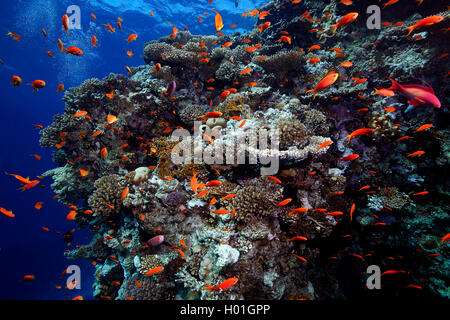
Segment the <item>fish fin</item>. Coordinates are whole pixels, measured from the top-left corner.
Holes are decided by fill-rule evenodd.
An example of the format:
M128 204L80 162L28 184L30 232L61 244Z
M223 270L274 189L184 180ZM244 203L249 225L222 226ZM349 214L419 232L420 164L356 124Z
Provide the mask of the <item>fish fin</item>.
M427 86L428 91L434 94L434 91L431 85L424 80L419 78L416 78L419 80L425 83Z
M387 88L388 90L393 91L397 91L401 89L401 85L393 79L388 77L387 78L391 80L392 83L390 88Z
M412 26L408 27L406 27L405 30L409 30L408 34L405 36L409 36L414 29L414 27Z
M408 101L408 104L412 106L416 107L421 105L420 101L416 99L412 99Z
M414 106L413 105L409 105L405 111L405 113L406 113L414 109Z

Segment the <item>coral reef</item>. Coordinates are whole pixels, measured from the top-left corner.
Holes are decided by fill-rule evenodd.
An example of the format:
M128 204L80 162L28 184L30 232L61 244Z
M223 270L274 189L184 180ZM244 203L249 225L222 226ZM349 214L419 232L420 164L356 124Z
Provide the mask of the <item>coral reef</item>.
M384 27L375 34L365 28L365 21L358 20L333 32L328 29L348 11L336 1L325 2L305 0L300 4L301 14L292 3L270 2L259 10L272 10L266 20L273 24L266 30L221 37L193 35L185 31L147 43L144 48L144 60L148 65L134 68L130 78L112 74L102 80L90 79L63 95L66 106L63 114L55 116L52 124L41 131L41 146L58 149L53 158L60 167L44 173L54 179L52 187L63 203L80 205L94 214L77 217L76 222L91 229L95 234L92 243L67 253L68 258L97 259L95 297L121 299L300 299L352 298L353 287L365 298L363 274L367 265L376 264L387 268L412 270L400 289L417 282L429 272L435 277L419 283L435 296L448 296L448 263L435 271L430 270L448 257L448 246L436 241L446 233L444 226L435 231L432 225L448 223L448 183L442 175L450 160L448 143L449 131L440 115L446 110L422 106L405 113L407 101L399 95L383 96L372 94L374 89L389 86L386 75L408 84L413 74L430 80L438 97L448 97L447 77L432 77L441 70L438 60L439 29L431 25L420 43L405 37L402 27ZM277 173L261 176L262 163L249 163L251 158L267 158L269 154L279 161ZM314 95L309 92L331 71L340 72L336 83ZM193 161L198 150L206 151L223 160L232 149L234 159L212 163ZM233 277L239 278L237 284L223 291L201 290L206 285L216 286ZM175 163L173 155L181 147L188 147L185 163ZM271 146L279 142L279 148L261 147L262 131L255 132L251 129L265 129ZM359 276L350 284L342 279L341 271L349 265L348 272ZM170 139L176 129L188 134L190 138L181 142ZM426 190L435 195L430 202L423 201L416 192ZM432 130L420 133L413 130L424 123L435 123ZM145 276L146 271L162 265L165 270L152 276ZM350 133L367 127L374 131L349 138ZM165 236L162 243L151 245L148 240L160 235ZM423 148L426 156L412 157L407 155ZM409 25L420 18L415 15L403 20ZM364 4L355 2L355 9L365 13ZM172 95L167 85L176 82L176 90ZM85 117L74 117L79 110L88 111ZM277 41L282 34L290 37L290 41ZM352 61L351 69L341 66L344 61ZM348 263L349 259L360 259L360 264ZM321 56L319 62L311 64L310 59ZM415 138L396 141L407 134ZM106 97L113 89L116 95L111 99ZM420 254L420 261L409 266ZM236 155L247 161L240 164ZM228 48L222 44L232 42Z

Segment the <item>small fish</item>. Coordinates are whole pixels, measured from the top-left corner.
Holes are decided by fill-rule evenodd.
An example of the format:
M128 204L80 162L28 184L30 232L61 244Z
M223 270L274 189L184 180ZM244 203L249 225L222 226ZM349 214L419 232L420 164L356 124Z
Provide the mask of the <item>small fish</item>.
M306 241L307 239L307 238L302 236L295 236L290 239L288 240L293 241L299 240Z
M91 38L91 42L93 46L93 47L97 47L98 40L96 36L94 34Z
M4 208L0 207L0 212L6 216L11 218L15 217L15 213L14 215L12 210L7 210Z
M303 262L307 262L307 259L304 258L298 255L294 254L291 255L294 256Z
M33 92L38 92L40 88L41 89L44 88L46 85L45 81L41 80L34 80L33 82L28 85L34 86L33 87Z
M13 75L11 78L11 85L14 85L12 86L17 87L21 85L22 84L22 80L19 76Z
M349 24L357 19L358 15L358 13L357 12L354 12L350 13L341 18L337 23L330 26L331 27L333 28L333 32L335 32L339 27L343 27Z
M379 89L374 88L375 92L371 94L373 95L378 94L384 96L394 96L395 94L394 92L390 90L385 88Z
M314 92L314 96L313 98L314 100L318 92L327 88L333 84L335 83L339 76L339 74L333 71L332 71L319 82L314 89L309 90L305 93Z
M13 39L19 42L21 41L21 39L19 35L10 31L8 31L7 35L11 37Z
M423 155L424 153L425 155L425 152L421 150L417 151L407 155L409 157L417 157L415 156L419 157Z
M79 172L82 177L84 177L88 175L89 173L89 172L83 169L80 169Z
M42 208L43 204L43 202L37 202L34 207L35 207L36 210L40 210Z
M70 24L68 15L66 13L64 16L63 14L62 20L62 24L64 29L67 33L68 36L69 34L69 24Z
M138 35L136 34L130 34L126 40L128 43L135 41L136 41L136 40L138 37Z
M414 193L413 196L416 196L429 194L429 192L427 191L421 191L423 192Z
M215 10L211 10L216 13L215 18L215 27L216 31L220 31L224 26L222 16Z
M83 55L83 51L77 47L73 46L70 46L66 49L63 50L67 53L65 54L69 54L74 55L76 56L80 56Z
M274 203L275 206L280 206L278 207L283 206L284 206L292 201L292 198L288 198L284 200L277 204Z
M358 154L352 154L350 155L349 155L343 158L340 158L337 160L342 161L352 161L360 157L359 156Z
M351 138L358 136L364 135L370 133L371 133L375 130L368 128L362 128L354 131L349 135L346 137L349 139L347 143L348 145L350 142Z
M227 195L223 197L222 196L222 200L225 200L233 198L233 197L237 195L235 194L229 194Z
M419 127L419 128L414 131L417 132L429 129L429 128L433 127L433 124L425 124Z
M203 289L201 290L208 290L210 293L211 295L212 291L214 291L221 292L230 288L238 282L238 278L236 277L232 277L234 278L230 278L215 286L205 284Z
M145 276L151 276L156 274L164 270L164 267L160 266L156 267L155 267L147 271L144 275Z
M326 147L331 145L334 142L331 140L329 140L324 142L318 147L317 151L318 151Z
M423 27L432 25L440 22L445 19L443 18L445 17L438 15L434 16L431 16L423 19L419 21L413 25L409 27L405 28L405 30L409 30L409 31L407 35L408 36L416 29L422 28Z
M288 214L289 217L293 215L293 214L300 213L304 213L308 211L308 208L297 208L293 210Z

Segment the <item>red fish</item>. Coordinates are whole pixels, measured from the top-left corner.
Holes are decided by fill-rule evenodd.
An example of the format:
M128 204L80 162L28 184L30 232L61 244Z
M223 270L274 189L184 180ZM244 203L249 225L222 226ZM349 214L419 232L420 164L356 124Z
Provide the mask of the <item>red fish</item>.
M351 161L356 159L360 157L359 156L358 154L352 154L350 155L349 155L343 158L340 158L337 160L342 161Z
M215 10L211 10L216 13L215 18L215 27L216 31L219 31L224 27L223 20L220 14Z
M62 18L62 22L64 29L67 33L68 36L69 34L69 25L70 21L69 23L69 18L67 14L64 14Z
M209 291L211 295L212 291L216 291L221 292L228 289L234 285L238 282L238 278L236 277L232 277L234 278L230 278L215 286L209 285L206 284L202 290L209 290Z
M330 26L333 28L333 31L336 31L338 27L343 27L349 24L357 19L358 15L358 13L355 12L351 13L350 13L341 18L336 24Z
M164 267L160 266L153 268L147 271L144 275L145 276L151 276L160 272L164 270Z
M409 30L407 36L413 31L416 29L431 25L437 23L441 22L444 18L443 16L438 15L434 16L428 17L419 21L413 25L409 27L405 28L405 30Z
M324 142L318 147L317 151L319 151L321 149L331 145L333 142L332 140L329 140Z
M441 103L434 93L434 91L430 85L424 81L428 86L412 85L402 85L398 83L393 79L389 78L392 82L392 86L387 89L396 92L398 92L409 99L408 104L415 106L432 106L436 108L441 108Z
M46 85L45 81L41 80L34 80L34 81L28 85L33 85L33 92L38 92L39 90L40 89L45 87Z
M349 144L351 139L352 138L358 136L367 134L372 132L375 130L368 128L362 128L354 131L349 135L346 137L349 139L347 144Z
M64 49L66 53L67 54L71 54L76 56L80 56L83 55L83 51L80 49L76 47L72 46L71 46L66 49Z
M314 92L314 96L313 98L314 100L318 92L327 88L333 84L335 83L339 76L339 74L333 71L332 71L319 82L314 89L308 90L307 93L312 92Z

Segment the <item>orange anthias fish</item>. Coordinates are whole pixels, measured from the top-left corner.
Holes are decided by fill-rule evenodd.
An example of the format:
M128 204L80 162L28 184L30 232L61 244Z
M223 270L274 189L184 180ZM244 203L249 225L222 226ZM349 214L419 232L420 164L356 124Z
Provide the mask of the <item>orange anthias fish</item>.
M222 17L221 16L216 10L211 10L216 13L215 18L215 27L216 31L220 31L224 26Z
M350 142L351 138L358 136L364 135L370 133L374 131L373 129L367 128L362 128L354 131L349 135L346 137L349 139L347 143L348 145Z
M15 218L15 216L12 211L13 210L9 211L4 208L0 207L0 212L4 214L5 216L13 218L14 216Z
M438 15L434 16L428 17L419 21L413 25L409 27L405 28L405 30L409 30L407 36L412 33L415 29L417 29L437 23L441 22L444 18L443 16Z
M116 116L112 115L107 115L107 123L110 124L114 123L118 121L118 118Z
M82 117L88 114L88 112L86 111L80 111L76 113L71 117L75 118Z
M7 35L14 39L15 40L19 42L21 41L21 39L19 35L10 31L8 31Z
M76 47L72 46L71 46L66 49L63 50L67 53L66 54L76 55L74 56L79 56L83 55L83 51L80 49Z
M269 27L270 27L271 23L272 22L268 21L266 22L262 25L261 26L259 30L260 34L261 33Z
M28 183L24 184L21 188L18 189L24 191L26 191L24 190L30 189L38 185L41 182L38 180L33 180Z
M319 151L319 150L328 146L332 144L334 142L331 140L329 140L324 142L318 147L317 151Z
M389 0L389 1L383 4L383 9L387 6L392 5L398 2L400 0Z
M277 204L273 204L276 206L284 206L292 201L292 198L288 198L284 200Z
M144 275L145 276L151 276L160 272L164 270L164 267L160 266L153 268L147 271Z
M61 39L57 39L57 44L60 51L61 54L64 50L64 45Z
M138 36L137 34L130 34L127 39L126 41L129 43L133 41L137 41L135 40L139 37Z
M214 118L218 118L222 116L222 112L214 111L213 112L209 112L204 115L198 117L205 119Z
M315 88L307 91L307 93L312 92L314 92L314 96L313 98L314 100L318 92L327 88L333 84L335 83L339 76L339 74L333 71L331 71L328 75L323 78L316 86Z
M353 214L355 210L355 207L356 209L355 203L353 203L350 210L350 221L352 221Z
M33 82L28 85L34 86L33 87L33 92L37 92L40 90L38 89L44 88L46 84L45 81L41 80L34 80Z
M238 278L236 277L232 277L234 278L230 278L215 286L209 285L206 284L202 290L209 290L209 294L213 293L212 292L212 291L216 291L221 292L228 289L234 285L238 282Z
M378 89L374 88L375 92L371 94L373 95L378 94L384 96L393 96L396 94L393 91L386 88Z
M281 38L276 41L280 43L282 42L285 42L289 44L291 44L291 38L288 36L282 35L284 36L279 37Z
M11 85L13 85L15 87L20 86L22 84L22 80L19 76L13 75L11 78Z
M293 215L293 214L300 213L304 213L308 211L310 209L306 208L297 208L293 210L288 214L289 217Z
M417 132L429 129L429 128L433 127L433 124L425 124L419 127L419 128L414 131Z
M337 160L342 161L352 161L360 157L359 156L358 154L352 154L350 155L349 155L343 158L340 158Z
M57 92L60 92L64 90L64 84L59 84L57 87Z
M108 154L107 148L105 147L101 149L100 154L101 159L105 159Z
M247 68L243 69L240 73L240 75L244 75L248 74L253 70L250 68Z
M107 24L103 24L107 29L109 32L114 33L115 31L115 30L109 23Z
M64 14L62 18L62 22L64 29L67 33L68 36L69 34L69 18L67 14Z
M350 13L341 18L336 24L330 26L332 27L334 32L336 31L338 27L343 27L349 24L357 19L358 15L357 11L352 13Z
M91 37L91 42L93 46L93 47L97 47L97 45L98 41L96 36L95 35Z
M420 150L418 151L417 151L407 155L409 157L419 157L423 155L424 153L425 155L425 151Z

